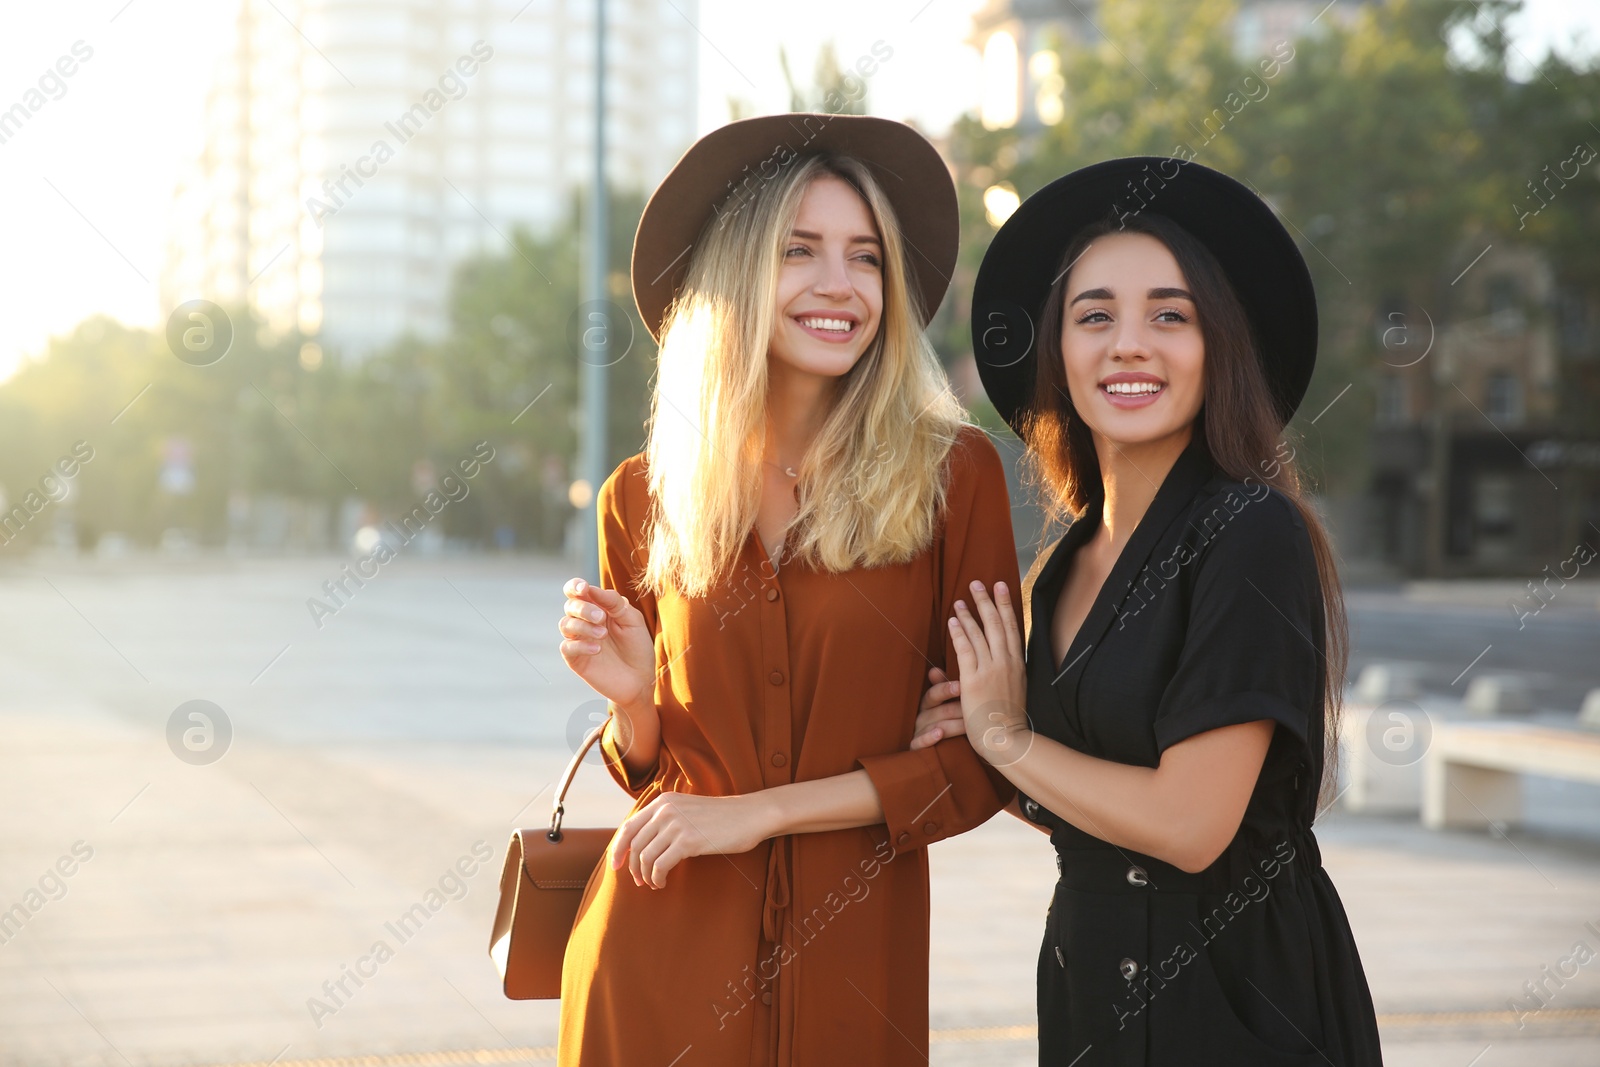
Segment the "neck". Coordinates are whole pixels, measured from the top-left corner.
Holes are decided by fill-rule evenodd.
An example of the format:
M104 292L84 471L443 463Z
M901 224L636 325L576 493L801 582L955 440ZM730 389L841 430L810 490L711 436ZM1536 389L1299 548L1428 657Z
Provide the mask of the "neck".
M799 373L776 360L769 359L765 441L766 459L781 465L789 465L797 469L804 455L825 421L830 407L833 380L809 374Z
M1101 524L1112 548L1119 553L1149 506L1166 476L1192 438L1192 425L1186 425L1180 432L1157 440L1133 444L1117 443L1096 433L1095 441L1104 493Z

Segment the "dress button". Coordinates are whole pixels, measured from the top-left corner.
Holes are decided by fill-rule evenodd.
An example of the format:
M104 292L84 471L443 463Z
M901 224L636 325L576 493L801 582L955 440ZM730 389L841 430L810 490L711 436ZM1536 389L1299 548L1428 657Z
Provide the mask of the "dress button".
M786 765L787 759L785 754L781 752L777 752L772 755L771 762L775 767L782 767Z
M770 1005L772 1001L772 995L770 991L762 994L761 1000L764 1005Z
M903 846L908 845L911 841L911 835L907 832L902 832L897 839L897 844Z
M932 820L923 825L923 832L926 834L931 835L938 831L938 824Z
M784 677L781 671L773 671L769 676L769 681L774 685L781 685Z
M1040 809L1038 803L1030 798L1023 803L1023 811L1027 818L1032 821L1037 821L1038 814Z
M768 588L766 592L766 599L769 601L776 601L779 596L778 590L775 588Z
M1126 980L1131 981L1137 974L1139 970L1139 966L1136 962L1129 958L1124 958L1119 965L1120 972Z
M1125 877L1128 884L1137 887L1142 887L1148 884L1148 879L1147 872L1141 867L1135 865L1130 867L1126 873Z

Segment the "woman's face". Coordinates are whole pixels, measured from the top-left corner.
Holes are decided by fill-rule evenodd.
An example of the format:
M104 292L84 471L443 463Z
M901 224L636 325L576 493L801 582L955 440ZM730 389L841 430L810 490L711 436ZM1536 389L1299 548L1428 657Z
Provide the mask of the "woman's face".
M805 374L834 378L849 372L876 334L882 313L882 243L867 204L851 186L833 175L822 175L810 182L804 194L796 221L783 247L777 286L777 312L769 345L769 357Z
M1071 268L1067 286L1061 340L1066 381L1074 407L1095 435L1119 446L1140 445L1187 433L1203 401L1204 345L1194 303L1176 259L1162 242L1147 234L1123 233L1096 238Z

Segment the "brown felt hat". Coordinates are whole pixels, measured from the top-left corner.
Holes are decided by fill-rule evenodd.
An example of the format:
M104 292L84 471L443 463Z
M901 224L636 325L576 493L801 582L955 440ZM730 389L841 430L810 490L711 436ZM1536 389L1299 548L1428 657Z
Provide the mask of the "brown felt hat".
M826 154L852 157L866 164L888 197L906 241L910 292L920 303L925 321L933 315L948 289L956 260L959 225L955 187L943 158L926 138L905 123L869 116L817 113L790 113L739 120L712 131L689 148L651 196L641 218L634 240L631 269L633 292L642 321L658 342L667 309L683 281L693 245L710 219L738 210L758 193L763 184L806 156Z

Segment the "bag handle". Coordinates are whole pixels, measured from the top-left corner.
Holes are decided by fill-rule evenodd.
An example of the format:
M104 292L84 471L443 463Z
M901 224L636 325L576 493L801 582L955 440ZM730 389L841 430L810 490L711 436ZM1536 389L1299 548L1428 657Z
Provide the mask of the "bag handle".
M609 713L607 719L595 727L588 733L571 759L559 781L554 798L550 828L546 834L548 841L559 842L562 838L561 824L564 814L564 801L568 790L581 764L588 752L599 739L610 719Z

